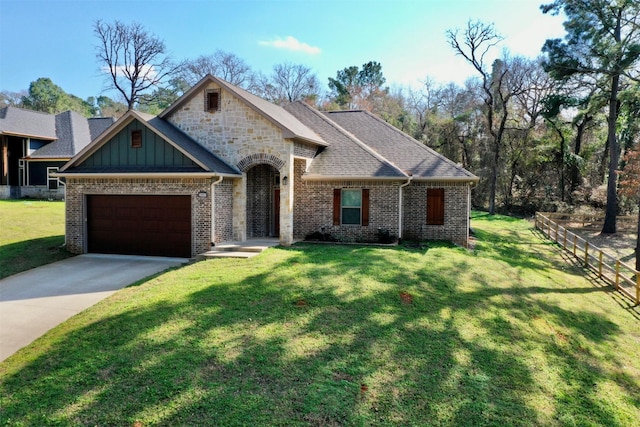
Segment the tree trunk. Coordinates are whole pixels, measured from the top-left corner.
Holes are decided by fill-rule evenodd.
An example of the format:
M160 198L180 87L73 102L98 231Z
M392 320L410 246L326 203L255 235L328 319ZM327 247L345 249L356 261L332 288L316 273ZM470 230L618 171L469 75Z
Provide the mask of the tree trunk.
M636 258L636 262L635 267L637 271L640 271L640 202L639 200L638 207L638 219L637 236L635 252Z
M619 158L619 151L616 136L617 110L617 98L620 75L614 74L611 80L611 91L609 101L608 132L608 142L610 155L609 172L607 190L607 201L605 213L605 218L602 233L609 234L616 233L616 218L618 205L617 200L617 174Z
M577 126L577 131L574 143L574 154L576 158L580 156L582 141L584 136L584 132L587 125L591 120L590 116L585 115L584 119ZM582 180L579 167L574 160L571 169L571 196L576 191L578 187L582 184Z
M499 154L499 144L496 144L493 161L492 168L492 172L490 185L489 206L489 214L494 216L495 212L495 205L497 184L498 166L500 152Z

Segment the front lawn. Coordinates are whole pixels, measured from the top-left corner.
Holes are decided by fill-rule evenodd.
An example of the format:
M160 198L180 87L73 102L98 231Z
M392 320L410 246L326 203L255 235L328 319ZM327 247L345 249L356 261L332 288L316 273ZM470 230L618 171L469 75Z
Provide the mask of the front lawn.
M249 260L218 259L193 264L125 289L63 324L0 364L0 425L199 426L368 426L372 425L513 426L628 426L640 423L640 313L609 288L588 281L582 268L567 263L562 252L539 236L526 221L478 215L472 221L478 237L474 253L445 243L389 248L301 244L288 248L275 248Z
M64 202L58 201L12 200L0 200L0 279L32 268L69 257L72 255L63 249L64 241Z

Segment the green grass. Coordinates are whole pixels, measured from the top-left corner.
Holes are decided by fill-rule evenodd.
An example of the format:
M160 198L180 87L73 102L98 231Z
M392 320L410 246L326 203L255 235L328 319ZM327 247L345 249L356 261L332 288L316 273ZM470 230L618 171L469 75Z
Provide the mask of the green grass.
M64 202L56 201L0 200L0 279L32 268L69 257L72 255L63 249L64 241Z
M526 221L477 215L472 222L478 239L474 253L445 243L430 243L422 248L309 245L272 249L250 260L217 259L185 266L123 290L53 330L0 365L0 425L202 426L333 426L410 425L473 426L637 426L640 419L640 314L606 286L588 281L582 269L566 261L556 247L543 240Z

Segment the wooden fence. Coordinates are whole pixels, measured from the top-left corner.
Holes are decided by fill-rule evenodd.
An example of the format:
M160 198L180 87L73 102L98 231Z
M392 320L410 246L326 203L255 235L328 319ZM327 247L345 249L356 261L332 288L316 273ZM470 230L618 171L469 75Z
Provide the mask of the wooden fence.
M600 214L573 214L552 212L546 212L541 214L560 225L573 225L574 227L587 228L602 228L604 221L604 216ZM637 216L618 216L616 219L617 227L622 230L635 230L637 226Z
M542 233L562 246L565 250L570 252L583 263L585 267L592 269L602 279L612 284L621 293L634 301L636 305L640 304L640 273L629 265L604 252L584 239L568 230L557 222L551 219L549 213L541 213L537 212L535 218L535 225Z

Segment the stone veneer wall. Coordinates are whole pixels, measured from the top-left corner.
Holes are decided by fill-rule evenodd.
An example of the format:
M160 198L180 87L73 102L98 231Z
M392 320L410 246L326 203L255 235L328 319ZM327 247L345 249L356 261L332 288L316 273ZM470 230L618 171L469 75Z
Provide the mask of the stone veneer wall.
M404 188L403 201L403 210L404 214L403 223L403 238L411 240L449 240L466 247L468 243L469 231L469 193L470 189L468 183L435 183L413 182L408 186ZM427 188L442 188L446 191L444 195L445 211L444 225L426 225L427 199Z
M256 153L265 153L274 155L283 161L288 162L292 148L292 142L283 139L282 131L229 92L212 83L195 95L166 119L200 143L232 165L236 165L244 158ZM212 113L205 111L205 92L210 89L221 89L220 110Z
M221 183L214 185L214 228L214 243L228 242L233 240L233 181L226 178Z
M317 231L323 231L342 241L349 242L363 242L378 241L378 227L389 231L391 235L398 236L398 194L400 182L372 181L303 181L301 177L305 169L305 160L295 159L294 164L295 177L294 184L295 201L294 206L294 238L304 238L307 234ZM369 189L370 201L369 226L342 225L333 226L333 192L334 188L350 188Z
M179 128L222 159L244 171L244 165L253 166L255 159L262 158L269 160L263 163L282 166L276 166L281 176L292 175L294 145L292 141L283 138L282 130L248 106L234 95L215 84L211 83L193 96L166 119ZM245 179L235 181L233 193L234 240L243 240L247 238L249 222L246 218L246 204L247 188ZM281 188L280 223L280 240L282 244L291 244L293 236L292 199L293 195L289 187ZM205 92L210 89L220 89L220 110L215 112L205 111ZM309 155L310 150L302 146L298 149Z
M59 189L51 190L45 185L41 185L37 186L33 185L27 186L20 186L20 198L28 198L48 200L64 200L64 186L60 184Z
M73 253L84 253L86 245L85 238L85 219L86 215L84 205L85 195L100 194L123 195L133 194L182 195L191 195L192 207L192 256L209 250L211 245L211 187L212 179L204 178L165 178L159 179L111 178L67 178L66 221L66 240L67 250ZM196 196L199 191L205 191L209 197L204 198Z

